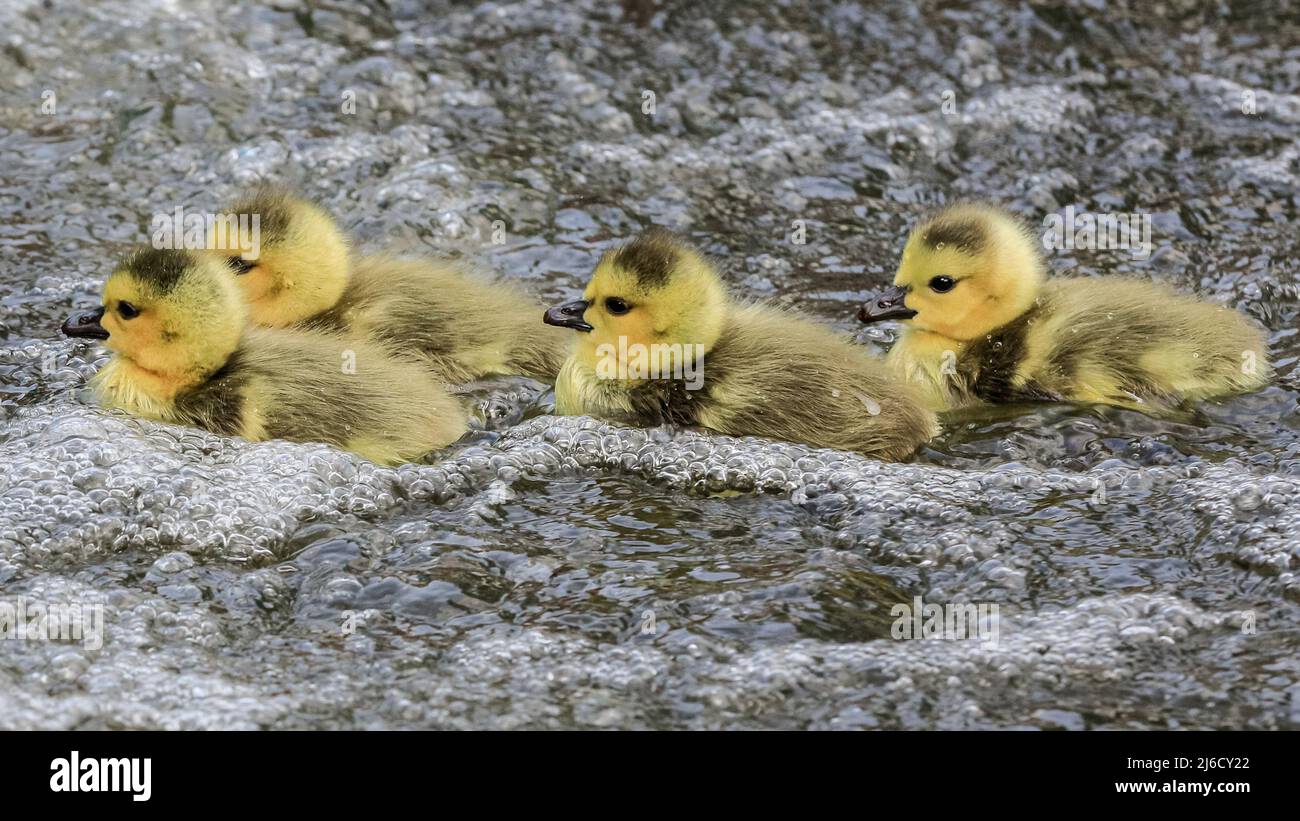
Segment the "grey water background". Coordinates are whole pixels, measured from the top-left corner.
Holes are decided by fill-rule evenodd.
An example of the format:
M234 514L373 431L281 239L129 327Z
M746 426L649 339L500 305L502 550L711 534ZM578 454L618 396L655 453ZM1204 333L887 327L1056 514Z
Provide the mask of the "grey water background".
M1300 418L1297 414L1297 177L1300 173L1300 22L1292 2L656 3L99 2L0 2L0 599L102 605L105 644L0 640L0 728L1295 728L1300 725ZM1036 220L1063 208L1152 214L1155 251L1147 261L1113 250L1054 252L1058 273L1150 277L1245 311L1268 326L1279 377L1259 394L1203 404L1172 420L1092 407L1026 406L962 415L913 462L895 465L788 444L553 418L546 386L513 378L467 387L481 421L470 439L417 465L385 470L325 446L243 442L104 412L87 404L83 385L103 354L56 334L69 309L92 303L115 255L146 236L154 212L215 209L242 186L265 178L293 182L337 214L361 245L463 255L553 301L574 296L604 248L653 222L684 231L718 259L737 293L799 307L885 352L893 329L859 330L852 312L890 280L907 227L925 210L957 196L993 198ZM920 596L928 603L997 603L1000 641L894 641L889 608ZM794 219L807 223L806 245L789 241ZM508 226L504 245L490 242L495 220ZM655 92L655 116L642 114L643 91Z

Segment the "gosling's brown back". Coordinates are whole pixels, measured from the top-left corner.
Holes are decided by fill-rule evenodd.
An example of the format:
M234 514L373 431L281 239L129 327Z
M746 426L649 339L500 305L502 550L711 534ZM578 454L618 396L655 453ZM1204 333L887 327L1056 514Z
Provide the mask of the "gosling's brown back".
M349 284L337 305L305 322L305 328L359 332L400 356L421 360L448 382L464 382L489 374L520 374L552 382L567 355L571 339L568 332L541 323L542 307L507 285L482 281L449 263L378 256L356 258Z
M896 377L883 361L871 357L841 334L812 320L761 305L733 306L721 338L705 357L704 372L709 394L697 413L701 424L730 435L757 435L852 451L887 459L904 459L939 431L934 415L924 408L917 390Z
M1150 410L1172 408L1180 402L1253 390L1266 383L1271 373L1262 331L1237 311L1180 294L1157 283L1109 278L1070 278L1048 281L1035 305L1018 319L969 344L945 379L955 406L978 400L993 402L1032 401L1089 401Z
M1029 329L1027 339L1032 349L1052 341L1050 358L1037 368L1046 387L1066 396L1102 394L1115 404L1130 404L1135 397L1143 404L1165 404L1254 390L1267 383L1271 374L1263 330L1238 311L1176 292L1160 284L1136 280L1086 278L1052 280L1043 291L1044 320Z
M354 451L381 463L410 460L451 443L466 430L466 412L419 364L391 358L383 349L360 340L307 331L250 328L226 365L201 384L175 397L176 421L227 435L240 435L252 440L281 438L292 441L318 441Z

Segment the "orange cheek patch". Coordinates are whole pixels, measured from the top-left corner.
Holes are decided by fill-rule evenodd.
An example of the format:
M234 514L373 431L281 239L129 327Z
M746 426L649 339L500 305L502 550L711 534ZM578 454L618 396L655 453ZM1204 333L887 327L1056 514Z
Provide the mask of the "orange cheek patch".
M906 298L906 306L919 312L911 322L913 327L958 340L969 340L984 333L988 310L985 306L986 301L982 292L969 288L963 292L954 292L944 295L937 295L916 289Z
M934 311L934 307L931 300L927 299L925 295L915 288L905 296L904 305L908 308L916 311L919 313L930 313Z
M271 289L271 279L264 265L256 265L246 273L236 276L236 282L240 287L245 299L250 302L266 297Z
M913 327L944 333L941 329L952 318L940 303L929 297L927 293L914 288L906 298L904 303L907 308L917 311L917 315L909 321Z
M658 341L658 334L655 333L653 319L649 312L643 308L636 308L626 316L620 318L620 327L622 335L626 336L629 344L636 344L649 345Z
M107 348L113 351L125 353L124 347L128 342L126 333L114 316L106 310L100 322L101 326L109 333L109 337L104 343Z
M159 343L164 341L164 334L157 317L147 312L129 321L123 320L114 314L107 311L101 323L110 335L105 346L134 360L148 359L152 353L155 359L159 351Z
M635 308L628 314L621 316L610 316L601 306L597 305L587 311L587 319L593 325L594 331L587 335L589 344L594 348L603 345L610 345L616 351L623 351L634 344L647 346L659 340L653 328L653 319L644 308Z

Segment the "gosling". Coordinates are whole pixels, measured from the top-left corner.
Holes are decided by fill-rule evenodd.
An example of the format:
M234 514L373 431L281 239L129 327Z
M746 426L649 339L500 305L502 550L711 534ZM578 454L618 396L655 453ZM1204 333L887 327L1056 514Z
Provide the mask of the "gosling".
M924 386L930 407L939 411L986 403L1061 401L1107 404L1158 413L1171 410L1185 402L1255 390L1269 383L1271 372L1263 331L1239 312L1180 294L1161 284L1118 278L1047 278L1047 266L1029 229L1005 210L984 204L962 204L946 209L915 227L907 241L892 289L858 311L861 322L900 319L905 327L887 359L906 379Z
M567 354L569 341L563 333L539 326L535 319L540 306L506 284L486 282L448 262L428 259L405 259L386 255L354 256L334 219L318 206L279 187L265 186L252 191L228 208L226 213L258 215L260 240L256 259L234 247L221 252L244 295L252 322L260 326L348 332L370 339L398 355L416 358L446 382L460 383L495 374L519 374L551 383Z
M846 338L813 321L768 306L735 302L728 294L716 271L698 252L663 229L652 229L602 257L581 299L549 309L543 321L583 332L556 381L556 412L566 415L586 414L629 425L690 424L733 436L754 435L855 452L887 460L905 459L938 431L934 415L922 405L915 389L894 376L885 364L868 356Z
M320 332L248 328L240 292L226 265L207 254L144 248L127 255L106 280L101 309L71 316L61 327L67 336L102 340L114 356L92 380L94 393L103 405L164 422L187 425L252 441L283 439L299 442L325 442L385 465L411 460L456 441L467 429L465 411L426 370L414 363L393 359L377 346Z

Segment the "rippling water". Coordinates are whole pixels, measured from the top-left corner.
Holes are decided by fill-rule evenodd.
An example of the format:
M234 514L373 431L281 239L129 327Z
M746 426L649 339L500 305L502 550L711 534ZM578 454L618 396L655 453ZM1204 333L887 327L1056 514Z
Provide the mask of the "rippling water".
M923 3L915 10L844 3L484 3L96 3L89 6L9 0L0 9L0 338L0 600L102 605L104 644L0 640L0 728L752 727L879 728L1300 727L1300 415L1297 404L1300 129L1300 25L1289 3L1189 3L1097 10L1092 2ZM854 455L663 429L640 431L551 416L546 387L518 378L465 387L480 409L478 431L422 464L387 470L322 446L237 441L104 412L85 403L84 384L103 354L56 334L69 309L94 301L111 259L145 234L154 212L216 209L243 185L269 177L297 184L337 214L363 244L467 255L553 301L577 292L603 248L653 222L684 230L720 260L738 294L793 303L852 333L855 306L888 283L908 225L926 209L958 195L995 198L1034 218L1063 209L1152 213L1155 249L1149 261L1110 251L1056 252L1057 272L1146 275L1236 307L1267 324L1280 375L1270 389L1158 421L1129 411L1060 405L1001 408L948 419L945 434L909 464L883 465ZM894 641L890 608L916 598L998 604L999 641ZM887 350L889 328L859 332L864 346ZM490 243L493 221L506 222L507 243ZM808 242L790 243L794 220L804 220Z

